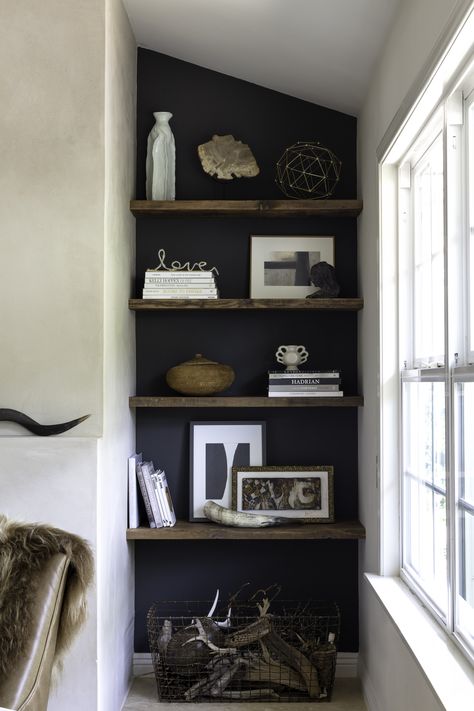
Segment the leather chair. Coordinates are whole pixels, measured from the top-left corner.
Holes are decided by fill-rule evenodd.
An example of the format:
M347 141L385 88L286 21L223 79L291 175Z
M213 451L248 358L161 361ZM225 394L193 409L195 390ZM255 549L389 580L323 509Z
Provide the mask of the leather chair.
M0 682L0 711L2 707L14 711L46 711L47 707L60 618L70 560L64 553L57 553L50 558L36 575L37 590L34 602L32 620L27 646L8 678Z

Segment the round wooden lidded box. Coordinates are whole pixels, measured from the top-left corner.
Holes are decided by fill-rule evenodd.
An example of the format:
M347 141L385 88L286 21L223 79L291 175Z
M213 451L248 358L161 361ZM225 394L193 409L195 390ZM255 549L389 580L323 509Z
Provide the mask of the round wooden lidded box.
M202 354L196 354L195 357L168 370L166 374L166 382L172 389L182 394L203 396L218 393L228 388L233 382L235 378L235 372L231 366L218 363L205 358Z

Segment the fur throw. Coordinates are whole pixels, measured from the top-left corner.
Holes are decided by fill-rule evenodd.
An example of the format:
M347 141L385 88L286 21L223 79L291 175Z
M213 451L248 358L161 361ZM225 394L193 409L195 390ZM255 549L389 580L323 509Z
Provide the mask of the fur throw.
M62 609L55 655L55 664L56 670L60 669L63 656L86 617L86 595L87 589L93 578L93 558L91 548L86 541L77 536L46 525L16 523L0 515L0 679L7 676L9 671L20 656L28 639L33 603L36 591L33 582L37 576L34 575L50 557L58 553L65 553L70 560L67 576L65 595Z

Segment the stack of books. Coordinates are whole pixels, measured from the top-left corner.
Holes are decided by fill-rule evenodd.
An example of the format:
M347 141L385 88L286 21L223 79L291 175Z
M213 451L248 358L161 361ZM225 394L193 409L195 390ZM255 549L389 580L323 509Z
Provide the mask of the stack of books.
M268 376L269 376L268 397L342 397L344 392L340 389L341 381L340 371L336 370L323 371L309 370L300 370L296 371L269 371Z
M137 492L137 483L143 500L150 528L157 528L174 526L176 522L176 517L165 472L160 469L156 470L152 461L143 462L140 454L129 458L129 528L139 527Z
M155 270L146 270L143 292L143 299L218 299L218 292L213 271L177 271Z

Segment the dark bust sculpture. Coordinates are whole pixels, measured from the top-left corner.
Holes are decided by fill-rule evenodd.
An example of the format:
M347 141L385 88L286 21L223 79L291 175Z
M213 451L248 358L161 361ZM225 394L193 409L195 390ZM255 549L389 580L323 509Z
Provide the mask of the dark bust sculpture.
M336 279L335 268L324 260L311 266L310 275L311 284L312 283L318 290L307 296L307 298L336 298L339 294L340 288Z

